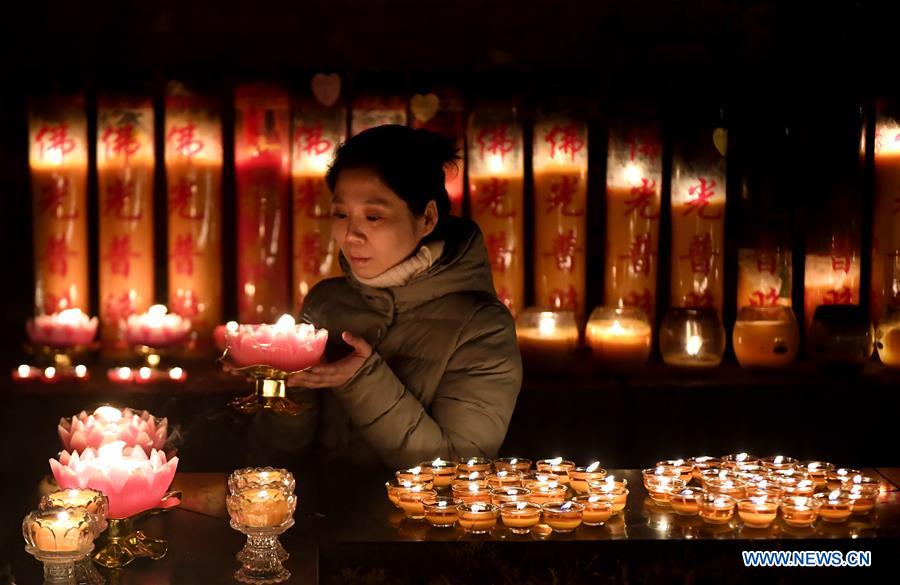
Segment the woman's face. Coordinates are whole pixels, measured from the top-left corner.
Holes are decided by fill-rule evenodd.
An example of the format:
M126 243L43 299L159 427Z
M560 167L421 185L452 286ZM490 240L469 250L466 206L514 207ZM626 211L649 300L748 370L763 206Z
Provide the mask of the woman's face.
M356 276L364 278L372 278L381 274L409 257L417 248L420 241L433 230L437 220L436 204L431 202L422 217L416 217L405 202L382 182L374 172L364 169L349 169L341 172L336 182L332 202L332 234Z

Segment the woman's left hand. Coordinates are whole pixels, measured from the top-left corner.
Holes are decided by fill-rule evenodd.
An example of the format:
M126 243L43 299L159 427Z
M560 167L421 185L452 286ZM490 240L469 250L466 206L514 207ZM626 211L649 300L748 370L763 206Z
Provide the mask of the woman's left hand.
M373 353L373 349L363 338L354 336L347 332L342 333L342 339L353 348L353 352L347 356L333 363L321 364L313 367L308 370L295 374L288 379L287 384L290 387L323 388L338 387L344 385L358 370L362 365Z

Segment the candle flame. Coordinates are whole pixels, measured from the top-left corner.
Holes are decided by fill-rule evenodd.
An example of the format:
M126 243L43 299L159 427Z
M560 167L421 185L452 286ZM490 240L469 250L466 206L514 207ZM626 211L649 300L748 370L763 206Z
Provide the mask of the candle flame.
M30 372L31 370L30 366L23 364L18 367L18 375L23 378L26 378L30 376Z
M470 510L475 513L480 512L486 510L486 506L484 504L478 503L474 503L473 505L472 503Z
M698 355L703 344L702 338L695 335L691 335L688 339L686 343L685 349L689 356L696 356Z
M82 378L86 376L87 372L87 370L86 366L80 364L75 367L75 371L76 377Z
M173 367L169 372L170 379L177 380L181 379L183 372L182 368L178 367Z
M513 465L517 464L518 460L517 458L513 458L508 462L512 465Z
M57 515L57 520L62 521L60 522L65 522L69 520L70 516L68 512L64 510L64 511L59 512Z
M477 458L473 458L475 457L471 458L467 461L467 466L472 466L478 463Z
M589 465L586 469L586 472L591 473L593 473L600 466L600 462L599 461L595 461Z
M497 173L502 172L505 168L504 162L502 156L498 154L492 154L494 155L489 155L486 159L488 170L492 173Z
M744 452L740 452L742 453L737 454L735 458L736 461L741 462L745 461L748 457L748 453Z
M408 471L414 475L419 475L419 474L421 470L421 466L417 466L415 467L408 470Z
M509 496L513 496L517 495L517 490L514 488L511 488L507 489L507 495Z
M444 466L445 463L440 457L435 459L431 462L432 467L439 467Z
M813 485L813 481L809 480L801 480L797 485L797 487L805 488L810 486Z
M589 496L588 501L592 503L596 502L601 501L602 497L603 496L597 495L593 495Z
M780 465L782 462L784 458L782 455L779 455L774 458L774 464L776 465Z
M637 186L641 184L642 174L643 174L639 166L633 163L628 163L623 170L623 176L628 183L633 186Z
M131 373L131 372L130 368L126 367L120 367L117 371L118 377L122 380L126 380L130 377Z
M161 304L157 304L150 307L147 311L147 315L152 318L160 318L167 313L167 307Z
M478 484L474 482L470 482L468 486L468 491L473 492L478 492L480 488Z
M502 470L504 471L501 471L496 474L498 478L505 478L508 476L508 472L506 470Z
M142 379L147 380L151 377L151 372L150 368L145 366L146 367L141 367L139 371L139 375Z
M833 490L833 491L829 493L828 499L831 501L834 501L840 498L840 490Z
M729 500L725 497L717 497L713 502L716 507L723 507L727 506Z
M94 412L94 416L97 416L110 423L118 423L122 417L122 413L120 409L108 405L97 407Z
M564 458L560 457L555 457L557 458L550 459L546 462L550 465L553 466L557 466L561 464Z
M762 505L766 503L767 497L763 495L764 496L760 496L752 497L750 499L754 504L759 505L757 506Z
M626 333L626 329L622 327L618 320L614 320L612 324L608 330L609 333L617 335L621 335Z
M523 501L521 501L516 503L516 508L519 510L523 510L527 507L528 503Z
M473 481L477 479L479 475L479 473L474 471L469 474L468 479L471 481Z
M57 323L61 325L75 325L80 323L86 316L80 309L75 308L71 309L67 309L59 312L56 317Z
M684 464L684 460L682 459L677 459L671 462L671 464L674 466L681 466Z
M283 314L278 320L275 325L276 332L281 333L287 333L293 331L296 323L292 315L288 314Z
M726 478L728 473L727 470L721 470L718 476L720 478L718 479L725 480Z
M550 337L554 334L556 327L556 316L551 312L543 312L540 314L539 327L539 333L541 337Z
M230 321L225 324L226 331L234 333L238 331L239 327L239 324L235 321Z
M572 507L572 503L571 501L567 501L560 506L560 511L567 511Z
M48 379L52 379L56 376L56 371L55 367L49 366L51 367L47 367L44 371L44 376Z
M855 484L860 484L862 481L862 476L857 474L852 477L852 482Z

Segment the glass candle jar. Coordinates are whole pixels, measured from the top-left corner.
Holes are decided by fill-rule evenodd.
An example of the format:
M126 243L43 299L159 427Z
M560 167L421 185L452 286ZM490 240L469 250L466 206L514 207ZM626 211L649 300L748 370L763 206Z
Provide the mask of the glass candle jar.
M534 483L530 488L531 494L527 496L528 501L542 505L549 502L560 502L564 501L567 494L567 487L561 484L551 482L549 483Z
M434 478L434 474L424 471L423 467L418 466L410 469L402 469L395 472L395 476L398 482L408 482L414 485L421 485L426 489L431 489L433 486Z
M637 370L645 364L650 354L652 345L652 326L645 312L638 307L597 307L591 314L586 326L585 338L587 346L591 349L592 359L606 371L617 373L627 373Z
M432 500L437 498L437 491L430 489L422 489L420 490L411 490L400 495L399 504L405 515L408 519L415 520L421 520L425 518L424 500Z
M266 487L290 493L295 492L296 482L292 474L284 469L268 467L250 467L233 471L227 482L229 493L236 493L248 487Z
M491 489L486 481L480 480L469 481L467 480L455 480L451 485L451 490L453 498L465 503L490 503L491 497L490 493Z
M531 459L514 457L495 459L493 463L495 471L518 471L524 475L529 473L532 463Z
M695 488L685 487L680 490L671 492L669 500L670 504L676 514L683 516L696 516L699 512L699 504L700 500L705 493L703 490L699 490Z
M853 504L853 514L859 515L867 513L873 509L880 492L881 488L879 480L869 477L859 475L855 475L850 482L845 483L845 490L847 494L851 499Z
M833 523L841 523L846 521L850 516L852 512L853 500L844 492L838 490L834 490L829 493L818 494L815 496L820 502L819 516L826 522Z
M617 514L623 511L627 504L627 498L629 491L625 486L624 480L621 482L610 481L614 477L608 476L604 481L589 482L589 494L594 494L609 495L612 499L612 510L613 514Z
M847 468L837 468L826 473L826 486L828 490L839 490L843 489L845 484L851 481L854 476L861 475L863 473L859 470Z
M499 515L499 508L493 504L477 502L478 503L462 503L458 505L458 521L460 526L467 532L473 534L484 534L490 532L496 525L497 519Z
M584 525L591 526L600 526L609 520L613 513L614 496L607 494L592 494L578 496L573 500L584 506L582 521Z
M528 534L534 526L540 522L542 510L541 506L534 503L523 501L517 501L515 502L507 502L500 505L500 515L502 523L514 534Z
M57 491L42 497L39 506L39 510L54 508L82 508L95 517L95 536L106 530L109 505L108 499L101 491L86 488L70 489Z
M489 459L481 457L472 457L460 462L458 469L458 474L468 474L474 472L482 473L485 474L491 471L492 467L492 461Z
M446 460L439 458L429 461L422 461L418 466L423 473L433 475L433 487L438 488L446 487L450 485L457 473L459 462L451 460Z
M523 478L522 483L523 487L531 488L536 484L547 484L552 483L557 484L561 483L558 475L547 472L536 472L529 476Z
M599 462L595 462L590 465L585 467L576 467L568 471L569 481L570 487L578 494L586 494L589 490L588 482L602 480L607 474L606 470L600 467Z
M668 505L671 493L680 491L685 488L686 482L678 477L674 477L655 475L647 477L645 484L649 496L655 504L664 505Z
M754 306L747 306L740 309L733 330L732 338L735 355L740 365L745 368L777 368L787 366L795 360L798 353L800 340L798 323L791 307L781 306L760 307Z
M745 525L754 528L766 528L776 519L779 505L779 500L765 496L753 496L739 500L737 506L739 517Z
M780 506L783 521L789 526L799 528L808 527L813 525L818 516L819 509L821 505L821 500L813 497L802 497L790 496L782 499Z
M722 466L722 463L720 459L710 456L702 456L694 457L686 461L693 466L693 480L700 481L702 472L711 468L718 468Z
M708 493L703 495L700 499L698 510L700 516L704 522L716 525L729 523L733 515L735 507L735 500L728 496Z
M529 488L519 487L507 487L503 488L495 488L490 491L490 502L499 506L505 503L521 501L527 501L532 492Z
M666 460L655 463L657 468L664 466L676 468L680 474L680 478L686 482L692 481L693 473L693 464L681 459L677 459L675 460Z
M744 452L726 455L721 458L722 467L727 469L736 467L740 465L755 465L759 464L759 459L757 456Z
M492 474L488 474L485 478L485 480L491 488L516 487L521 486L523 477L521 473L516 471L500 471Z
M886 366L890 368L900 368L900 305L888 305L879 320L875 335L875 343L880 361Z
M569 484L569 478L568 474L570 470L576 467L574 461L565 460L560 457L552 459L543 459L536 462L536 467L539 472L551 473L558 476L558 482L565 485Z
M573 531L582 524L583 519L584 505L574 501L566 501L562 502L550 502L543 504L542 509L544 522L549 525L554 532L563 533L568 533Z
M820 461L805 461L797 466L798 469L802 469L806 471L814 481L817 487L824 487L826 484L827 473L835 470L835 466L833 463Z
M399 499L402 494L413 489L413 484L409 482L396 483L396 480L391 482L386 482L385 485L388 498L392 505L399 509L400 509ZM422 489L420 485L419 489Z
M438 497L423 499L422 502L425 519L433 526L439 528L449 528L456 524L458 517L458 512L457 507L461 502L452 498L438 496Z
M226 504L230 517L240 525L253 528L272 528L282 526L291 521L297 505L297 500L294 494L268 486L266 487L249 487L227 496Z
M816 309L808 336L808 346L811 357L822 367L855 370L861 369L870 358L873 352L874 330L865 309L857 305L821 305Z
M668 366L697 369L717 367L721 362L725 349L725 333L720 317L715 309L706 309L671 308L667 313L660 330L660 349L663 360Z
M564 368L569 363L577 348L580 340L580 335L574 312L570 311L550 311L537 308L527 308L516 318L516 330L519 348L522 355L523 364L527 368L558 370Z
M798 460L794 458L780 455L776 455L774 456L766 457L760 460L760 463L764 468L772 470L780 470L796 468L799 464Z

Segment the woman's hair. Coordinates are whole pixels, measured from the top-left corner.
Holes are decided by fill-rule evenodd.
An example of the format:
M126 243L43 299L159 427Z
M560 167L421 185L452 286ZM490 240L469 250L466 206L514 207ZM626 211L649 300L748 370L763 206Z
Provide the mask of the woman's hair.
M440 236L446 218L450 212L450 201L445 185L445 167L455 166L460 157L452 141L436 133L423 129L414 129L399 125L381 125L364 131L352 137L340 145L326 175L326 182L333 193L341 172L350 169L363 169L372 171L390 189L406 202L411 212L417 217L422 215L431 199L435 201L438 213L438 222L433 231L426 239L431 240Z

